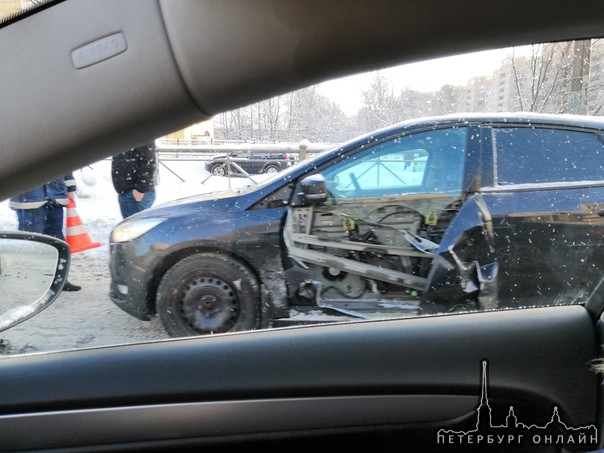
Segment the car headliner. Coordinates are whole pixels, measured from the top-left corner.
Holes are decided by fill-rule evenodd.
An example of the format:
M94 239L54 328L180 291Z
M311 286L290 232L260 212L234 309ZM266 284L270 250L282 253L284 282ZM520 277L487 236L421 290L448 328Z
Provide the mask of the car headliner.
M504 2L477 0L450 1L420 0L337 0L263 1L141 0L66 0L0 29L0 54L11 55L11 63L0 66L2 144L0 148L0 200L56 176L224 111L331 78L396 64L471 51L538 42L597 36L604 30L604 3L598 0L568 1L534 0L530 2L514 0ZM71 60L73 51L115 33L123 33L128 50L93 65L77 70ZM14 48L22 42L28 42L18 53Z

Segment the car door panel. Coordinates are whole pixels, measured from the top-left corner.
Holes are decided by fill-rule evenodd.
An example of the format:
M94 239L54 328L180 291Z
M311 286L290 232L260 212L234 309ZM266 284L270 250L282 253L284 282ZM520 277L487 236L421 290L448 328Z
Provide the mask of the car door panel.
M89 429L78 431L80 445L129 441L187 439L209 436L208 413L218 414L227 430L216 429L211 438L225 434L249 436L280 432L299 433L305 430L350 430L358 433L360 424L378 427L397 424L395 432L405 434L419 428L423 436L436 436L436 429L470 422L480 399L481 361L489 362L489 396L498 407L510 406L530 408L530 414L548 415L555 405L568 425L594 424L596 417L598 381L590 369L590 361L598 355L593 321L583 306L569 306L294 328L168 341L157 344L146 344L5 358L0 363L3 391L0 421L0 437L19 445L29 431L71 420L87 420ZM73 445L74 439L43 431L27 444L31 448ZM244 425L240 414L259 414L268 421ZM300 416L314 403L325 409L314 417ZM115 422L128 414L132 415L132 431ZM181 425L175 423L179 418L188 421Z
M604 259L603 239L604 221L596 213L604 198L604 188L584 188L580 187L560 189L550 187L534 190L525 196L522 191L502 190L484 194L484 200L492 216L496 250L501 268L500 293L501 300L512 300L514 305L525 303L527 298L532 297L535 303L558 304L584 302L595 288L601 276L601 264ZM522 294L525 300L516 300L516 294Z
M417 423L434 423L471 413L475 405L475 397L450 395L378 395L374 396L358 396L243 400L139 406L132 407L66 411L36 414L27 414L6 420L3 441L4 447L37 449L41 447L38 439L24 438L22 428L25 423L31 431L46 433L43 448L65 448L65 426L70 426L69 431L81 433L76 441L70 440L71 446L104 445L108 440L112 443L126 443L173 439L175 432L189 443L193 439L208 444L217 442L217 437L237 436L250 436L269 433L288 433L291 437L296 431L321 430L336 430L351 426L358 426L369 420L376 426L383 425ZM89 427L115 425L110 437L106 432Z

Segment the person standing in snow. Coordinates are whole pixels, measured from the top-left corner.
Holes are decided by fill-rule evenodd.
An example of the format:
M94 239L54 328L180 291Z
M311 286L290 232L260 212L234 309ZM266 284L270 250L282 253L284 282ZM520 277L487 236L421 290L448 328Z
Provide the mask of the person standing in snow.
M18 218L18 229L21 231L45 234L66 241L63 233L64 215L63 208L67 206L69 198L75 201L76 183L72 173L62 178L58 178L21 194L10 199L9 205L11 209L15 210ZM63 287L63 291L78 291L82 287L66 281Z
M124 219L153 205L156 196L155 191L155 175L157 166L157 162L154 143L152 142L130 149L129 151L113 156L112 161L112 179L113 185L118 195L118 201L122 215Z

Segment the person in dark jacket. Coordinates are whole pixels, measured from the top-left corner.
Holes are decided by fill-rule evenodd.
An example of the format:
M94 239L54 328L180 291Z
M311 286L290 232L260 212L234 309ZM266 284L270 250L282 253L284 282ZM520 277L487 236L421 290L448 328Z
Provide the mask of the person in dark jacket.
M61 240L66 240L63 233L64 215L63 208L67 206L69 199L75 200L76 184L73 174L69 174L64 177L53 180L41 186L36 187L30 190L10 199L9 206L16 211L18 222L18 229L21 231L39 233L52 236ZM79 291L81 287L66 281L63 287L63 291Z
M123 219L152 206L155 200L155 175L157 167L157 162L154 143L148 143L129 150L130 151L113 156L112 161L112 179L113 185L118 195L118 201Z

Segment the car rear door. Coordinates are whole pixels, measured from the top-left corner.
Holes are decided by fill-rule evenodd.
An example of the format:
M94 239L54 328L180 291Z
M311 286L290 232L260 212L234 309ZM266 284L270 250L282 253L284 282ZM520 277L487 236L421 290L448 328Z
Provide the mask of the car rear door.
M593 291L602 275L602 264L604 260L604 218L599 214L604 206L604 188L600 169L604 163L604 148L601 131L548 125L508 125L483 129L484 142L491 150L495 165L491 185L482 188L482 196L493 222L495 246L501 268L499 286L499 298L511 301L513 305L542 304L558 304L584 302Z

